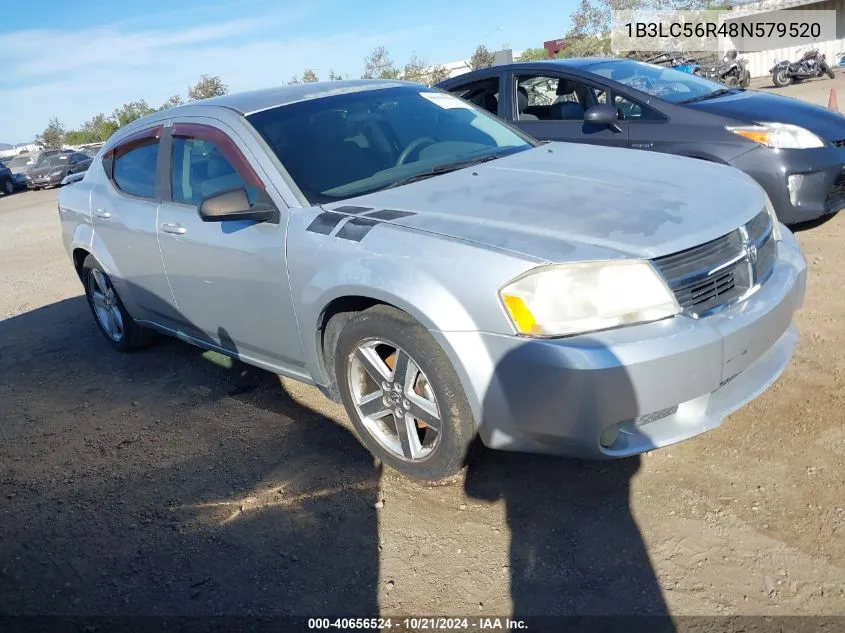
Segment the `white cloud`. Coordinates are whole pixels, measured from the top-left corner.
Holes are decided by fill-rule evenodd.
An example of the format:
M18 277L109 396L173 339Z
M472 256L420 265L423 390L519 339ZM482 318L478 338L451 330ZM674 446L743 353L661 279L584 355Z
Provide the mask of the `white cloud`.
M29 30L0 35L0 63L5 69L0 91L3 114L0 118L0 142L26 142L45 127L49 118L56 115L68 129L75 127L99 111L108 113L126 102L143 98L156 107L174 93L185 94L188 86L204 74L217 74L235 91L279 85L308 66L325 78L330 70L358 77L363 67L363 58L376 46L410 41L432 33L429 27L415 27L391 33L357 32L326 34L321 37L285 36L285 32L296 33L293 25L303 14L289 13L285 16L263 17L200 25L180 30L147 29L121 24L75 31Z

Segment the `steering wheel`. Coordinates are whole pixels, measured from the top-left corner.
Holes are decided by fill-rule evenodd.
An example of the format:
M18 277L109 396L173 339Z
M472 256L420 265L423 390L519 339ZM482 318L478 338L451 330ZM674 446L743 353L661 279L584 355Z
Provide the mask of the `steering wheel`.
M396 166L403 165L411 154L415 151L425 146L436 144L436 140L430 137L421 137L411 142L400 154L396 162Z

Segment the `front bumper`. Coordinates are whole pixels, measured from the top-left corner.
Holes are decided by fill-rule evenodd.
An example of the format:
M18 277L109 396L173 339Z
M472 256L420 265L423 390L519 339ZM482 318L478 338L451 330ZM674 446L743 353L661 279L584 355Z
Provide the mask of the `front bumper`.
M456 366L477 420L482 441L491 448L598 458L627 457L687 439L719 426L725 417L762 393L780 376L790 360L798 338L792 314L802 305L806 286L806 263L792 234L785 230L773 274L762 287L746 300L700 320L682 315L658 322L563 339L537 340L486 333L432 332ZM616 439L603 447L602 435Z
M27 187L31 189L37 189L50 186L56 186L61 184L65 175L61 174L59 175L50 177L36 178L27 177Z
M790 224L817 219L845 208L845 148L834 147L800 150L776 150L760 146L731 161L731 165L738 168L753 177L766 191L773 203L778 216L782 223ZM793 181L795 191L791 194L789 186L791 176L800 176Z

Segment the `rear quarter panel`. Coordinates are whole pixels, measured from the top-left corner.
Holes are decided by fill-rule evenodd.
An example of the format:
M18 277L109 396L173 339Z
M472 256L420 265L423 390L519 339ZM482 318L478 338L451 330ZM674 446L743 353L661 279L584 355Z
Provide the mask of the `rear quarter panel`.
M60 190L58 200L58 207L63 243L70 257L76 248L82 248L90 252L92 250L93 230L90 201L93 183L91 179L87 179L67 185Z

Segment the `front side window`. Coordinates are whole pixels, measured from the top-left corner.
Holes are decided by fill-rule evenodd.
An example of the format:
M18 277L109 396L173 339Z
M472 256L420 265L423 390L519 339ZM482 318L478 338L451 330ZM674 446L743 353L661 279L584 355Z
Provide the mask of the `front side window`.
M138 197L155 199L156 168L158 159L159 143L158 138L147 138L140 142L133 143L131 147L115 153L112 178L116 186L125 193Z
M586 110L593 106L608 102L605 90L578 81L556 76L530 75L517 75L517 107L520 120L533 119L555 121L583 121Z
M217 144L209 140L191 137L174 136L172 143L171 164L171 191L173 201L198 206L204 199L219 193L241 188L245 189L251 204L255 204L259 189L245 181Z
M407 181L435 175L450 167L478 160L489 160L535 147L536 142L475 106L447 93L417 86L403 86L374 90L364 90L302 101L249 115L247 119L265 140L311 204L335 201L402 184Z

